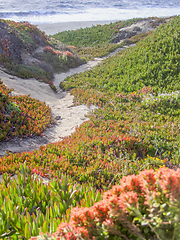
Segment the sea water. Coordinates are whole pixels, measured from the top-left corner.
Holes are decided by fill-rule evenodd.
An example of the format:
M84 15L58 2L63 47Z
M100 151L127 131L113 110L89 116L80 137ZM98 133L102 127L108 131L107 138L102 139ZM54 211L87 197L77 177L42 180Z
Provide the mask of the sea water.
M111 21L118 20L124 20L137 17L150 17L154 16L161 17L179 15L180 13L180 0L63 0L65 1L54 0L0 0L0 18L13 20L18 21L28 21L33 24L44 23L72 22L75 21L102 21L107 20Z

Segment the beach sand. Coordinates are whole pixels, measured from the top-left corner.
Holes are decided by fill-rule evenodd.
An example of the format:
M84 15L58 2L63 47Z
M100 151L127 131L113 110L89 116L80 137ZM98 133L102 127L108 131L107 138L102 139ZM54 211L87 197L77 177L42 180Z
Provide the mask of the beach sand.
M81 21L67 22L54 23L44 24L38 24L37 26L40 30L44 31L47 35L51 35L55 34L59 32L70 30L74 30L82 28L90 27L95 26L99 24L101 25L108 24L116 21L112 21L108 20L106 21L85 21L79 22Z
M85 105L73 106L73 96L66 92L63 92L59 87L59 83L63 81L67 77L91 69L98 64L100 64L107 57L109 57L124 49L129 46L125 46L111 53L107 56L102 58L97 58L82 65L76 68L70 69L66 73L55 74L53 82L57 89L58 89L58 93L54 93L50 87L46 84L38 81L34 79L21 79L17 77L10 75L6 73L0 67L0 77L6 86L14 89L13 94L18 95L26 95L30 94L30 96L41 101L46 103L51 109L53 118L57 120L56 125L52 126L44 132L44 136L39 136L34 138L18 139L13 139L9 141L5 141L0 143L0 156L4 155L6 151L14 153L14 152L31 151L37 149L41 146L49 143L61 141L63 137L66 137L70 135L74 132L76 127L81 125L83 122L88 120L87 113L96 108L92 105L90 109ZM47 35L66 30L75 29L86 27L95 26L98 24L108 24L108 21L93 21L89 22L72 22L49 24L42 24L37 26L47 34ZM122 29L128 30L127 29L131 30L138 26L143 28L143 32L150 30L152 30L149 25L146 25L144 21Z
M6 86L14 89L13 94L18 95L26 95L30 94L30 96L41 101L46 103L51 109L53 118L57 120L56 125L52 126L44 132L44 136L39 136L34 138L18 139L13 139L9 141L5 141L0 143L0 156L4 155L6 151L14 153L14 152L31 151L37 149L41 146L49 143L61 141L63 137L66 137L70 135L74 132L76 127L81 125L83 122L88 120L87 113L95 108L93 105L90 109L85 105L73 106L73 96L66 92L63 92L59 87L59 83L63 81L67 77L91 69L98 64L100 64L105 58L114 55L128 46L124 46L124 48L120 48L115 51L111 53L107 56L102 58L97 58L82 65L76 68L70 69L65 73L55 74L53 82L57 89L58 89L58 93L54 93L50 87L46 84L38 81L34 79L21 79L17 77L10 75L6 73L0 67L0 77ZM107 24L109 21L98 22L93 21L91 22L72 22L49 24L43 24L37 26L42 30L44 30L47 35L55 33L60 31L80 28L94 26L98 24ZM137 26L143 27L144 31L149 30L148 26L143 22L123 29L129 29L133 28Z
M0 156L4 155L6 151L14 153L14 152L31 151L51 142L56 142L62 140L62 138L68 136L75 131L75 127L78 126L89 119L85 116L91 109L92 111L93 107L89 109L87 106L83 105L77 106L73 106L73 97L68 93L62 91L59 87L59 83L67 77L77 73L83 72L90 69L102 61L100 60L95 60L87 63L76 68L68 70L68 72L59 74L55 74L54 83L58 90L58 93L55 94L49 86L43 82L39 82L34 79L21 79L15 76L12 76L6 73L0 67L0 77L6 86L14 89L13 94L18 95L26 95L30 94L30 96L44 102L51 107L52 113L54 119L58 119L56 125L52 126L51 128L46 130L43 137L39 136L33 138L19 139L13 139L9 141L5 141L0 143ZM99 24L105 24L110 22L108 21L93 21L89 22L69 22L63 23L45 24L41 24L37 26L48 35L67 30L89 27Z
M33 138L19 139L13 139L9 141L5 141L0 143L0 156L4 155L6 151L14 153L14 152L31 151L51 142L56 142L62 140L62 138L68 136L75 131L75 127L78 126L89 119L85 115L95 107L89 108L84 105L77 106L73 106L73 97L68 93L62 91L59 87L59 83L67 77L77 73L83 72L90 69L102 61L97 59L98 60L91 61L86 64L82 65L77 68L71 69L68 72L59 74L55 74L54 83L58 90L56 95L49 86L43 82L39 82L34 79L21 79L15 76L12 76L4 72L3 69L0 69L0 77L6 86L14 89L13 94L18 95L26 95L30 94L30 96L44 102L51 107L52 113L54 119L58 119L56 125L52 126L51 128L46 130L43 137L39 136ZM93 21L89 22L69 22L63 23L45 24L41 24L37 26L48 35L56 33L67 30L96 26L98 24L106 24L111 23L108 21Z
M31 97L39 100L46 103L51 109L53 118L56 120L56 124L51 126L51 128L46 129L43 136L38 136L31 138L16 138L9 141L4 141L0 142L0 156L4 156L7 151L12 153L26 151L32 151L39 148L41 145L45 145L49 143L57 142L70 135L74 132L76 127L81 125L85 121L90 120L85 115L96 107L92 106L89 108L85 105L73 106L73 97L70 93L64 92L59 88L59 83L63 81L67 77L77 73L83 72L90 69L102 61L100 60L94 60L80 66L76 68L70 69L66 73L55 74L54 83L58 90L58 93L54 93L52 89L48 86L50 85L38 81L34 79L22 79L15 76L12 76L6 73L0 68L0 77L6 86L11 89L15 89L12 93L15 95L26 95L30 94Z

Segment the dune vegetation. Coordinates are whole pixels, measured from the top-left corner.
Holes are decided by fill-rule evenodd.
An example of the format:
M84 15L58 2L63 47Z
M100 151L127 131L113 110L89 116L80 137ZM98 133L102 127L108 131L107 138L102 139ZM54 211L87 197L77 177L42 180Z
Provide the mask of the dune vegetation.
M6 88L2 81L0 81L0 141L5 140L9 140L15 137L24 137L36 135L40 135L44 131L46 127L50 126L52 120L51 113L51 109L43 103L35 99L33 99L28 96L11 96L10 94L12 90Z
M82 59L73 52L73 49L68 48L65 44L62 44L58 41L54 41L49 38L45 33L39 30L36 26L32 25L27 22L17 22L6 20L0 19L0 66L6 71L11 74L25 79L32 78L48 83L53 90L56 91L53 81L54 73L57 73L66 71L70 68L76 67L84 63L84 59ZM46 50L50 48L50 51Z
M94 59L96 57L102 57L112 52L116 49L124 45L128 45L137 42L147 36L151 31L139 33L138 35L132 35L125 39L122 43L114 41L115 37L120 33L122 29L143 20L142 18L136 18L124 21L119 21L114 23L94 26L93 27L85 28L78 29L74 31L70 31L70 30L57 33L52 36L52 37L61 42L71 46L72 45L76 47L75 52L82 57L86 58L88 60ZM156 18L149 18L145 20L148 20L152 29L154 29L158 26L167 20L164 18L160 18L154 17Z
M179 209L180 201L180 173L179 169L180 153L180 16L177 16L157 28L133 47L126 50L106 60L101 64L90 71L69 77L60 85L64 90L69 91L75 96L74 104L95 104L98 108L89 114L90 120L84 123L70 136L65 138L60 142L48 144L35 151L12 154L8 153L0 159L0 171L3 175L3 181L0 185L0 217L1 221L0 230L0 238L11 239L23 238L28 239L86 239L100 240L104 239L165 240L172 239L176 240L180 238L179 223L180 213ZM11 98L9 91L1 83L1 115L3 119L7 116L10 126L11 122L11 113L24 111L17 99ZM10 135L4 123L0 129L6 138ZM107 38L101 40L104 45L112 32L108 33L106 25ZM29 99L31 107L35 104L41 111L40 102L33 103ZM101 27L97 26L92 28L94 32L100 31ZM66 33L70 36L79 32L73 31ZM75 43L69 40L66 44L71 46ZM47 180L48 184L43 184L43 180ZM45 48L45 52L53 50ZM27 118L30 113L28 106ZM14 174L16 178L11 179ZM127 21L127 25L132 23ZM85 46L84 42L80 43Z

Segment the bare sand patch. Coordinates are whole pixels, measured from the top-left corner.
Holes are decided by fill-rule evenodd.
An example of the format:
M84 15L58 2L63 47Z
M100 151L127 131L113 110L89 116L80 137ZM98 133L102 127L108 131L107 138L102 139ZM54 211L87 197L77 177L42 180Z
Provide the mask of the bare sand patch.
M51 107L52 113L53 118L57 120L57 124L52 126L44 132L44 136L38 136L31 138L25 138L21 139L17 138L6 142L7 141L0 142L0 156L2 156L7 152L5 151L16 153L14 152L31 151L37 149L42 145L59 141L64 137L68 136L75 131L75 127L80 125L89 119L85 115L91 110L95 108L93 105L90 109L85 105L73 106L73 96L66 92L64 92L59 88L59 84L67 77L77 73L83 72L92 68L103 61L105 58L110 57L114 55L118 52L124 49L129 46L125 46L122 48L116 49L116 51L103 58L97 58L91 61L76 68L71 69L64 73L56 74L55 73L54 84L58 90L56 94L49 86L49 85L38 81L34 79L22 79L15 76L12 76L4 72L3 69L0 69L0 77L5 84L9 88L13 88L14 90L12 93L16 95L29 95L33 98L37 99L45 103ZM59 31L61 26L65 26L66 28L70 29L70 23L65 23L61 24L47 24L43 26L38 25L39 29L46 31L46 34L50 34L50 29L56 32ZM149 27L149 20L140 22L129 27L122 29L125 30L132 31L136 27L141 28L141 31L147 31ZM90 26L100 23L98 22L73 22L73 28L77 29L77 28ZM34 61L34 59L27 59L28 56L25 56L27 61ZM109 21L101 23L102 24L109 23L107 22Z
M40 146L55 142L61 141L65 137L69 136L74 132L76 127L80 126L81 124L90 119L86 115L96 107L92 105L89 109L86 105L73 106L73 97L70 93L62 91L59 87L60 82L64 81L66 77L73 75L77 73L84 72L91 69L102 62L105 59L114 55L118 52L126 48L127 46L122 47L124 48L119 48L105 57L101 58L97 58L84 64L79 66L80 67L70 69L66 72L54 75L54 79L53 82L57 89L57 94L48 86L50 85L40 82L35 79L22 79L18 77L10 75L6 73L0 67L0 78L9 89L13 88L12 94L17 95L29 95L34 98L46 103L51 109L52 113L52 117L56 120L56 124L52 126L44 132L44 136L36 136L32 138L15 138L9 141L4 141L0 142L0 156L4 156L6 152L11 152L11 153L27 151L32 151L39 148Z
M50 85L38 81L34 79L22 79L15 76L10 75L6 73L0 68L0 77L4 83L8 88L13 88L12 94L17 95L29 95L34 98L46 103L51 108L53 117L56 121L56 124L52 126L44 132L44 136L38 136L31 138L15 138L9 141L4 141L0 142L0 156L2 156L7 152L13 152L11 153L26 151L31 151L37 149L42 145L48 144L48 143L60 141L64 137L68 136L75 131L76 127L81 125L83 122L89 120L85 115L91 110L95 108L94 106L89 108L85 105L73 106L73 97L70 93L64 92L59 88L59 83L61 82L68 76L88 70L96 65L102 61L100 60L94 60L96 61L91 61L74 69L70 69L67 73L55 74L54 85L57 87L58 91L56 94L49 86Z

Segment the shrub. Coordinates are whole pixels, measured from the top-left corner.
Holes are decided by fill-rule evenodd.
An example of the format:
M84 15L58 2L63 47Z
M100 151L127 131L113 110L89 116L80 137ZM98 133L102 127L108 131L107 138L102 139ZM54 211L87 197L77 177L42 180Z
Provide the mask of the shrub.
M151 239L166 240L171 239L178 240L180 237L180 226L179 221L180 213L179 209L180 201L180 170L175 171L169 169L163 168L155 171L151 170L147 170L140 172L138 176L132 175L123 177L119 185L114 186L108 191L103 194L103 200L96 203L90 208L84 207L85 208L77 207L72 209L69 223L61 223L53 236L58 237L63 237L66 239L80 239L75 235L80 233L83 239L142 239Z
M8 90L5 86L1 80L0 82L0 137L0 141L4 140L8 140L14 137L32 136L32 134L39 135L51 123L51 115L50 108L43 103L37 100L33 99L28 96L11 96L10 94L12 90Z

